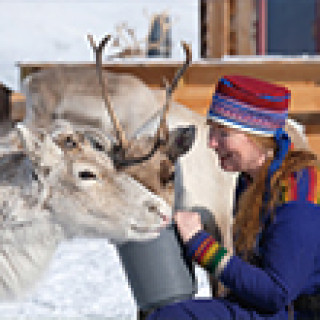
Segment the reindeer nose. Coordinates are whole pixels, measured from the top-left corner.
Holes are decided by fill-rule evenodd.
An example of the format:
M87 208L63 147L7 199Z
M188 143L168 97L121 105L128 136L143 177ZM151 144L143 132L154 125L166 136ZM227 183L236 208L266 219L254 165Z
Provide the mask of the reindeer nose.
M85 171L80 171L78 174L79 178L83 180L96 180L97 178L96 174L88 170L83 170Z
M159 217L164 224L163 225L167 224L170 220L169 216L162 212L161 211L160 207L155 203L151 201L145 201L144 204L145 204L147 208L149 213L155 214Z
M96 170L96 167L87 163L74 163L73 165L72 172L73 170L73 175L75 179L79 179L83 181L95 181L99 179L99 171Z

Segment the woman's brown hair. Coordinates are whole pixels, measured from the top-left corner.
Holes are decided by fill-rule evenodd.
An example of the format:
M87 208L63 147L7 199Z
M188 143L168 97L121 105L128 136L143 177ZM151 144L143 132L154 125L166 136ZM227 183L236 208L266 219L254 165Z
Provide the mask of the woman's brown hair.
M266 191L266 179L269 166L272 160L272 157L265 162L258 175L252 182L241 196L239 200L237 213L234 224L235 247L237 254L241 254L245 257L249 258L253 250L256 243L256 237L262 228L260 216L262 210L268 210L266 212L271 212L271 218L274 218L274 209L280 202L282 182L287 181L292 172L296 172L303 168L310 166L318 166L318 161L316 155L310 151L306 150L298 150L290 149L281 166L273 175L270 182L270 195L268 203L263 203L264 195ZM273 138L248 135L257 145L274 154L276 151L276 145Z

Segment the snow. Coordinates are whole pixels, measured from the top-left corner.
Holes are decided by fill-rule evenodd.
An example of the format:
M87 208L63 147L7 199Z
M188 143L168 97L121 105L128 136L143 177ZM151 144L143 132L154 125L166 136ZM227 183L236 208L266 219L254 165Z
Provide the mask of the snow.
M106 316L115 319L134 319L133 315L136 313L136 307L124 274L113 246L104 240L78 239L61 244L54 256L50 267L41 281L25 298L18 302L12 303L6 302L0 304L0 310L1 318L5 316L14 319L41 319L45 316L54 319L60 319L58 317L84 319L98 319Z
M15 89L19 88L18 69L15 65L17 61L92 61L92 56L86 36L89 32L99 39L107 33L116 34L115 26L122 22L127 22L128 26L134 29L138 40L144 40L147 36L150 18L152 14L166 11L171 15L172 23L173 58L181 61L181 51L179 43L183 40L192 44L194 60L198 58L198 0L152 0L94 0L90 1L74 0L61 1L55 0L0 0L0 48L0 81ZM108 54L115 53L110 48Z
M52 263L44 276L33 290L24 298L16 302L0 302L0 309L1 319L33 319L65 319L69 318L76 319L101 319L136 320L137 308L115 248L108 241L95 239L76 239L72 241L62 243L54 255ZM204 297L209 297L209 288L204 271L197 267L196 272L199 290L197 296Z
M89 1L75 0L60 1L56 0L0 0L0 81L15 90L19 90L19 73L16 65L17 61L24 62L47 61L92 61L92 56L85 36L88 32L100 37L107 33L114 32L115 25L122 21L127 21L129 26L135 29L139 39L143 39L147 34L148 20L152 13L158 13L167 10L173 18L172 36L173 40L173 59L181 60L181 52L179 43L182 39L192 44L194 60L198 59L198 0L192 0L126 0L93 0ZM95 239L77 239L61 244L55 254L50 267L34 289L18 302L0 302L1 319L103 319L132 320L136 319L137 308L115 249L107 240ZM209 296L209 289L204 272L197 268L196 273L198 277L199 296Z

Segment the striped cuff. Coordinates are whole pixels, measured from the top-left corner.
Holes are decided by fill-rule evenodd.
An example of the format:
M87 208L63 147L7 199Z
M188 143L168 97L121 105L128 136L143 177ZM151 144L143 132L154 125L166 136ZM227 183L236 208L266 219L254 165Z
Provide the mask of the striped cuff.
M206 232L201 230L196 234L186 243L187 251L187 256L195 261L210 272L215 273L215 270L219 267L220 263L224 258L228 251L223 247L216 241L214 239L211 235Z

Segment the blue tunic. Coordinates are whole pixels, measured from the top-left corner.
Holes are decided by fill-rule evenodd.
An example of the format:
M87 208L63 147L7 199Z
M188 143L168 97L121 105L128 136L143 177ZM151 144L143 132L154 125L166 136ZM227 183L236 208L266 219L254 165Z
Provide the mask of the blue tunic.
M237 256L232 256L220 275L220 279L225 286L231 290L233 298L217 299L198 299L184 301L160 308L151 315L147 320L192 319L202 320L225 319L288 319L286 307L292 301L302 294L320 293L320 206L308 200L309 176L303 171L297 180L297 200L286 202L276 208L276 218L262 233L264 241L260 242L259 251L261 253L259 266L252 265ZM306 319L306 313L302 318Z

